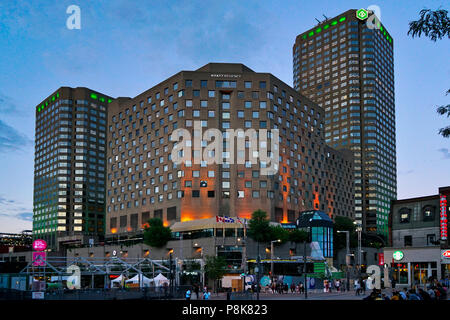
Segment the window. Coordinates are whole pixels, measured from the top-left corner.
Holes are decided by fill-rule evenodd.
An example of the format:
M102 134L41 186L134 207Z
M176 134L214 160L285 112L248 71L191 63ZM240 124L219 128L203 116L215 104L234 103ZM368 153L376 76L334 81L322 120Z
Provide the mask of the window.
M404 236L404 246L412 246L412 236L410 235L406 236Z
M201 80L201 86L202 88L206 88L207 86L207 80Z
M435 207L433 206L425 206L422 211L423 215L423 221L433 221L434 219L434 215Z
M200 197L200 191L198 190L192 190L192 197L196 198Z
M427 244L428 246L435 245L439 242L436 243L436 238L435 234L428 234L427 237Z
M264 81L260 81L259 84L259 88L264 89L266 88L266 82Z
M407 208L401 208L399 211L400 223L409 223L410 221L411 209Z
M192 80L186 80L185 82L185 86L188 87L192 87Z
M252 86L252 82L250 81L245 81L245 88L251 88Z

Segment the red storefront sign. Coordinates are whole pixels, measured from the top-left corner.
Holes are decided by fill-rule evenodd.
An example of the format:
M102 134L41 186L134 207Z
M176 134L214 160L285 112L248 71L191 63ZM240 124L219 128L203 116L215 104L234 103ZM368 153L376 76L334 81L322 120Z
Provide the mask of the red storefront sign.
M440 197L440 235L442 240L447 240L447 225L448 221L447 216L447 200L446 195L441 194Z
M47 244L46 241L41 239L36 239L38 240L34 240L32 246L35 251L43 251L47 248Z
M38 251L37 252L33 252L32 257L33 262L33 266L45 266L46 262L46 252Z
M378 253L378 265L380 266L384 266L384 253Z
M442 252L442 256L446 258L450 258L450 250L445 250L447 251Z

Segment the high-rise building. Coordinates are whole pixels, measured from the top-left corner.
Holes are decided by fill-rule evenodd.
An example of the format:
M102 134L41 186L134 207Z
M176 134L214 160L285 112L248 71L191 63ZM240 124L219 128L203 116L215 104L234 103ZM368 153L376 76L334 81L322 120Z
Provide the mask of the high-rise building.
M351 153L333 150L324 143L324 112L321 107L269 73L257 73L242 64L210 63L195 71L182 71L133 98L117 98L108 107L107 160L107 207L106 234L111 237L139 235L149 218L159 217L168 225L178 222L224 216L250 218L253 211L259 209L266 211L273 222L295 222L302 210L322 210L330 216L342 215L353 218L353 157ZM223 150L208 151L208 155L217 153L223 164L185 162L177 165L172 158L174 142L169 139L176 129L186 129L192 137L186 140L186 145L193 146L192 158L206 154L205 149L195 151L195 138L200 137L199 145L204 149L212 143L204 135L207 129L215 128L226 139L219 142ZM231 155L233 150L240 156L233 136L227 131L232 129L253 130L269 138L267 144L270 157L268 162L259 161L253 165L248 157L256 151L252 147L264 147L260 140L257 146L246 140L244 153L246 161L240 164L235 162ZM277 173L265 176L261 170L273 164ZM273 133L260 130L278 129L279 139Z
M113 101L110 97L86 88L77 88L61 87L36 107L35 159L34 174L33 229L33 237L46 240L49 248L56 251L64 248L64 244L73 243L87 244L91 238L96 242L103 237L105 232L105 194L107 105Z
M396 151L395 126L393 39L386 29L371 12L363 10L349 10L336 17L322 22L297 36L293 49L293 79L295 88L324 109L324 127L326 143L336 149L348 148L354 152L355 201L355 218L367 232L378 233L388 237L388 218L391 200L396 198Z

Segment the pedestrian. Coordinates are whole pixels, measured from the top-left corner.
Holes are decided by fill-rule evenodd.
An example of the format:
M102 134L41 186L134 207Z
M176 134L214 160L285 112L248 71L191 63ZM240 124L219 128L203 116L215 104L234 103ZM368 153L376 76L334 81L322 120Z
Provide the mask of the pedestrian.
M198 301L199 297L199 284L195 284L194 287L194 291L196 295L196 298Z
M362 285L361 285L363 293L364 294L365 294L367 281L368 280L364 279L362 281Z
M284 289L284 291L287 295L289 291L289 287L287 283L285 283L283 287Z
M411 289L410 289L408 293L408 300L421 300L421 299L415 292L415 290Z
M340 282L338 278L335 283L336 291L339 292L340 292Z
M187 299L185 300L191 300L191 291L189 288L186 292L185 298Z
M298 287L299 285L299 293L303 294L304 292L304 287L302 282L299 282Z
M294 293L296 288L295 284L296 283L292 282L290 287L291 291L291 293Z
M203 294L203 300L209 300L211 294L210 292L206 290Z
M407 295L407 289L405 288L403 288L403 290L399 292L399 294L402 300L408 300Z
M359 279L356 279L355 282L354 286L355 288L355 295L359 296L360 294L360 284Z

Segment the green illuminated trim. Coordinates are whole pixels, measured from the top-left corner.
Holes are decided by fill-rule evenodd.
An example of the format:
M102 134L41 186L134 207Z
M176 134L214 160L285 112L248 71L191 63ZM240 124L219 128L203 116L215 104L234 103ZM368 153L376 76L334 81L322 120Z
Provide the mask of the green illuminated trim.
M314 31L312 31L307 35L310 37L314 35Z
M342 22L346 20L346 17L341 17L339 20L339 22Z
M331 25L333 26L337 24L338 22L336 20L332 22Z
M90 97L93 99L97 99L98 98L96 94L92 93L91 93Z
M323 27L324 30L328 29L330 25L328 24Z
M113 101L110 99L108 99L108 103L111 103Z
M105 101L104 97L100 97L99 99L101 102L105 102Z
M46 101L45 104L45 106L48 106L48 101Z
M301 37L304 39L308 38L307 37L307 35L305 34Z
M320 33L322 30L323 29L320 28L316 29L316 33Z
M58 94L57 92L56 97L59 98L59 93Z
M52 101L55 101L56 100L56 96L53 96L52 99Z
M381 31L383 31L383 29L382 25L379 24L380 30Z

